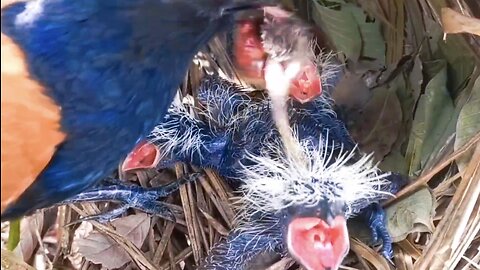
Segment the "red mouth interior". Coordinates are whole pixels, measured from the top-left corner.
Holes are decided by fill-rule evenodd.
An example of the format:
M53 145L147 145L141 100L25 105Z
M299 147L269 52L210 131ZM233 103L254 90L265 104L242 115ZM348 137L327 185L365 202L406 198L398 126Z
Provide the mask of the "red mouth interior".
M250 21L246 20L238 23L239 24L239 28L234 45L234 50L236 66L244 72L248 76L256 79L263 78L263 70L266 57L260 37L259 28L255 21Z
M137 169L144 169L153 168L157 165L159 157L159 151L157 147L153 144L149 142L143 141L136 145L134 149L130 153L125 160L122 166L122 170L126 172Z
M315 66L312 64L304 67L297 77L292 83L290 90L290 95L295 99L300 102L305 103L312 100L322 94L322 90L320 78L318 74Z
M291 221L288 228L288 249L291 255L308 270L338 269L349 248L348 233L346 227L346 221L344 217L338 216L332 221L330 225L321 219L312 217L302 218L297 218Z

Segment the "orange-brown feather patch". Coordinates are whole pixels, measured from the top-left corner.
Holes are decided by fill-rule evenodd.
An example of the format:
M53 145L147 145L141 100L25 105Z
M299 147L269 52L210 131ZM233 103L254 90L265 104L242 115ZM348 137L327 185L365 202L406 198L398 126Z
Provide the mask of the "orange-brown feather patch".
M57 145L64 140L65 134L60 131L60 108L45 94L41 85L29 77L24 55L17 45L7 36L2 33L1 38L1 180L1 210L3 211L7 205L15 200L36 178L52 158Z
M1 8L3 8L3 7L11 4L16 2L20 2L20 0L1 0Z

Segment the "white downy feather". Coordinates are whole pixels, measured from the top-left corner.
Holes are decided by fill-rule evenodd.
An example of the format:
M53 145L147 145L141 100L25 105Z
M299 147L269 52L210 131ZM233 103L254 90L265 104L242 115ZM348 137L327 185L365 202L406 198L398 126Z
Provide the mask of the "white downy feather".
M340 198L345 201L347 208L346 217L352 215L357 201L391 194L381 191L381 186L388 183L385 178L389 173L380 173L376 166L372 162L372 155L365 155L357 161L351 164L347 164L354 156L354 152L347 152L341 149L339 154L334 156L334 146L327 146L328 138L319 138L318 147L306 140L300 142L304 154L308 159L308 164L297 164L295 160L284 155L282 146L280 141L268 146L268 150L259 156L249 155L248 158L256 164L243 167L243 180L241 204L241 215L247 215L239 219L245 219L258 211L274 213L294 205L314 206L323 200L333 201Z

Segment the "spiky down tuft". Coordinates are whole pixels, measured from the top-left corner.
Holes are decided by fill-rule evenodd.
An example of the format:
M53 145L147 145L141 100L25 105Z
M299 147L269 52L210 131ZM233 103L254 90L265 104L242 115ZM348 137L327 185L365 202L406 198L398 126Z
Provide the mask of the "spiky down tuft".
M174 152L174 148L181 153L191 153L196 152L201 155L201 148L204 142L204 139L200 128L201 122L189 113L187 106L178 98L176 98L168 110L168 113L162 123L156 126L149 136L150 140L161 148L162 159Z
M216 130L220 129L227 130L234 126L234 124L244 117L242 113L243 108L252 102L249 96L245 94L246 88L230 81L216 77L210 77L210 76L204 79L198 91L198 98L205 108L200 113L204 115L212 130Z
M243 166L243 190L242 204L245 209L241 209L242 215L250 216L260 211L274 213L294 205L316 206L321 200L344 200L347 206L346 216L348 217L354 214L354 210L359 208L359 204L366 200L371 202L393 195L382 190L382 186L389 184L385 179L388 174L379 174L379 170L372 163L372 155L366 155L354 162L354 151L347 152L342 149L335 149L333 142L329 145L328 134L326 138L321 138L318 144L305 140L301 141L301 146L309 162L305 164L297 164L295 160L289 158L284 154L280 141L268 146L265 152L257 156L248 154L248 158L255 165Z
M314 55L314 63L320 76L321 84L323 89L327 89L328 95L321 95L327 99L330 91L329 89L333 89L338 82L341 77L343 70L343 65L338 62L337 54L332 51L328 51L321 49L319 53L315 56L314 50L319 46L313 39L310 47L312 51L311 54ZM330 99L326 101L331 103Z

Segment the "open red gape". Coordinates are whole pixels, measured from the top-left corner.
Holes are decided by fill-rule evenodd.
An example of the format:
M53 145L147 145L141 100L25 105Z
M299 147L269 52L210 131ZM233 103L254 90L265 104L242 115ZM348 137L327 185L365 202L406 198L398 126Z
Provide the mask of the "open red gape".
M160 156L159 149L155 145L151 143L146 141L141 141L143 142L138 143L135 147L129 154L125 160L122 165L122 171L126 172L137 169L143 169L154 168L157 164L159 160Z
M245 20L239 22L234 44L234 58L236 67L244 74L249 77L255 79L263 79L263 71L266 58L266 54L264 50L260 36L260 27L256 21L252 20Z
M260 86L264 84L265 67L268 56L263 47L260 31L262 21L252 19L250 20L247 19L237 22L237 29L235 34L234 47L234 62L237 69L244 79L253 84L260 83ZM321 79L314 62L304 64L297 77L292 82L289 91L290 97L302 103L308 102L321 95L322 93ZM273 8L266 13L276 14L281 18L291 16L278 8Z
M317 70L314 64L310 64L303 67L297 77L294 79L290 88L290 96L300 102L305 103L310 101L322 94L321 80Z
M328 269L333 270L338 269L349 248L349 241L345 217L337 216L330 225L321 219L314 217L296 218L289 223L288 230L287 243L290 254L308 270L323 270Z

